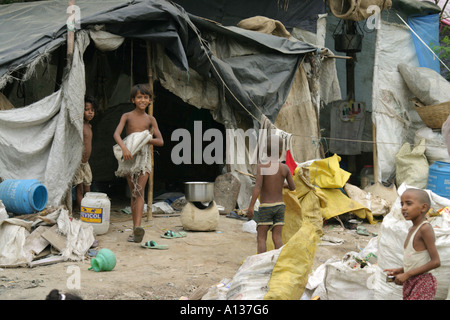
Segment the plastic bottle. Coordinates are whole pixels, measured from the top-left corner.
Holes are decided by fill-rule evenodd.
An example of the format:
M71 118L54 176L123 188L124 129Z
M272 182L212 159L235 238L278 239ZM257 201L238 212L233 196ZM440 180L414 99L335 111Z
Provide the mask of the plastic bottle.
M373 166L371 165L364 165L363 169L361 170L360 177L361 185L361 189L363 189L368 186L372 185L374 182L374 175Z

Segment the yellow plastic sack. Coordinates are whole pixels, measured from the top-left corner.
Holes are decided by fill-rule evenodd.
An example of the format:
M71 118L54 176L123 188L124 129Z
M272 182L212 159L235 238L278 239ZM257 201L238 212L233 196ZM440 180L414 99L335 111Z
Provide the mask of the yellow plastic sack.
M306 176L308 168L302 170L296 170L293 177L296 185L296 191L283 190L283 199L286 205L285 220L285 225L282 232L284 245L273 269L271 277L268 283L269 288L264 299L284 300L298 300L302 296L312 269L316 248L322 234L322 226L321 207L326 205L325 199L319 190L309 183L309 177ZM270 231L267 241L267 249L270 250L274 248Z
M299 300L303 294L314 262L315 251L322 235L323 218L327 219L343 213L351 211L361 218L367 218L371 224L373 220L370 210L349 198L338 189L323 189L315 187L310 181L311 168L296 168L293 178L296 186L296 191L283 190L283 200L286 204L285 219L282 235L284 244L273 270L268 285L269 289L264 298L274 300ZM267 250L274 249L271 232L269 232L267 238Z
M281 251L276 263L273 269L271 277L268 283L269 290L264 297L265 300L299 300L303 294L308 280L309 274L311 274L317 244L320 239L315 226L308 221L304 221L301 228L298 231L284 246Z
M309 170L311 183L319 188L322 193L327 200L328 205L321 208L322 218L327 219L349 212L351 212L361 219L367 219L371 224L374 223L372 214L370 210L359 203L349 198L340 190L337 188L343 188L347 182L351 174L348 172L340 168L339 163L341 159L336 153L333 156L325 159L315 161L310 165Z
M352 174L340 168L339 163L341 159L336 153L331 157L315 161L309 167L310 171L310 175L311 183L321 188L342 188L348 180L351 175Z
M361 219L367 219L369 223L374 224L372 212L370 210L359 203L351 199L347 196L339 189L320 189L325 195L331 205L321 208L321 213L323 218L327 220L333 217L349 212L351 212Z
M286 205L285 216L285 224L282 230L282 236L283 244L286 244L298 231L301 228L303 220L307 219L314 224L319 235L322 236L323 234L322 230L323 220L321 213L321 207L326 207L326 197L320 190L309 183L308 172L308 168L303 168L303 172L299 171L298 167L294 173L293 179L296 186L296 190L290 191L287 189L283 189L283 201ZM274 249L274 244L272 240L272 234L269 230L267 237L266 246L268 251Z

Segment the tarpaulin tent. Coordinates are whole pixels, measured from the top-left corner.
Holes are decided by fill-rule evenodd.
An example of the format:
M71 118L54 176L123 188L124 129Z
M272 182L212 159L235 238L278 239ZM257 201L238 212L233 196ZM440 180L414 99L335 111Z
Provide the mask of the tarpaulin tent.
M188 82L191 69L206 79L212 78L228 90L223 90L222 107L235 110L246 116L250 114L259 119L262 113L273 120L281 107L287 96L301 58L307 53L316 51L316 47L302 42L232 27L224 27L187 14L181 6L165 1L92 1L80 0L75 3L79 9L81 30L76 32L76 48L73 63L64 78L60 89L27 107L0 112L0 156L2 160L0 167L0 178L36 178L44 182L49 190L49 205L59 204L70 185L72 176L81 156L82 140L81 129L82 123L83 97L85 93L83 53L90 40L86 30L101 24L105 31L123 37L150 41L161 45L166 56L185 74ZM15 80L24 81L32 76L37 63L66 43L67 27L67 3L63 1L42 1L31 3L19 3L0 6L0 89ZM212 30L229 38L238 39L259 48L262 53L241 57L221 59L212 54L207 41L201 37L201 28ZM256 71L259 77L249 76Z
M409 28L406 21L410 17L423 17L439 13L440 8L432 2L418 1L394 0L390 11L381 20L381 24L376 35L374 67L372 89L372 121L376 127L376 135L378 159L378 181L391 181L395 174L395 156L404 142L412 142L415 132L424 125L410 100L414 95L407 86L399 70L399 65L405 64L411 67L420 67L418 53L414 41L418 37ZM438 30L432 26L425 32L430 34L434 32L437 34ZM420 42L421 50L429 51L422 42Z
M319 15L325 13L325 1L292 1L286 0L282 1L262 0L249 0L245 1L235 0L199 0L195 1L183 0L176 0L175 2L184 7L188 12L220 23L224 25L235 25L242 20L254 16L263 16L280 21L287 29L300 28L315 33L317 30L317 20Z

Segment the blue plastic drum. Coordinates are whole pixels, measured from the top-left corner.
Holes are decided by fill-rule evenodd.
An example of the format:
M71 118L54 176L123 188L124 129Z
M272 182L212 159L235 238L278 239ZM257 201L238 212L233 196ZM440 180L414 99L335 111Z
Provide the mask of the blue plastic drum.
M7 211L16 214L29 214L41 211L45 208L48 198L48 193L46 188L39 180L33 179L23 180L9 179L0 183L0 197Z
M427 189L432 191L438 195L443 197L450 198L450 163L438 161L435 161L429 168L428 180Z

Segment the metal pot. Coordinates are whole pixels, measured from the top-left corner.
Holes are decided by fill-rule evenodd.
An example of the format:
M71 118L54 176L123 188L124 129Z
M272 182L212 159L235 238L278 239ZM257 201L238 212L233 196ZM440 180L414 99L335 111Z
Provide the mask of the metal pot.
M185 182L185 197L187 201L192 202L206 202L214 200L214 182Z

